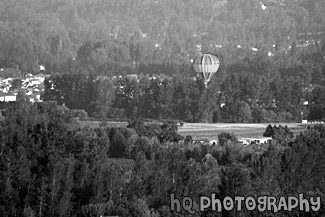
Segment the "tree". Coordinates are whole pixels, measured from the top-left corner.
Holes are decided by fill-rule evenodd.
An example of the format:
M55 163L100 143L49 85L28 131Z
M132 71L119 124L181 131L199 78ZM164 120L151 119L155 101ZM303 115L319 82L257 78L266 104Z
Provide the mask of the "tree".
M169 141L170 142L174 142L178 143L179 141L184 139L184 137L178 134L177 133L177 127L175 123L166 123L161 126L161 128L162 132L158 135L158 140L159 138L160 143L164 143Z
M274 126L268 125L264 133L263 132L263 136L271 137L276 140L279 144L284 145L288 145L289 143L293 138L293 134L287 126L283 127L282 125L276 126Z
M18 102L28 102L29 100L28 96L27 96L25 91L24 90L20 90L17 95L17 97L16 97Z
M151 152L152 146L151 148L150 140L146 137L139 137L135 143L133 148L131 152L131 156L132 158L136 158L136 157L139 152L143 152L148 161L149 160L151 159Z
M125 153L127 145L127 141L125 137L123 136L119 130L120 129L114 129L114 128L110 130L109 135L110 143L109 152L109 156L113 158L121 158L125 156Z
M250 123L252 118L251 116L251 112L250 107L246 102L238 102L234 105L237 111L236 113L237 115L237 120L234 122L245 123Z
M184 141L185 144L192 144L193 140L192 136L191 135L187 135Z
M236 101L230 104L226 104L223 108L223 109L225 112L228 122L243 123L247 123L251 122L252 118L252 113L249 105L245 102L238 100L236 100Z
M317 105L323 104L323 103L325 99L325 88L321 86L317 86L312 90L311 97L311 102Z
M264 131L263 136L268 137L274 136L273 135L274 133L272 125L269 124L266 128L265 133Z
M311 105L309 108L309 113L307 119L311 121L317 121L324 120L325 116L325 105L321 104L317 104L319 105Z
M254 106L252 110L252 122L255 123L262 123L269 122L267 118L267 112L266 110L261 108L257 106Z
M143 120L139 119L133 119L129 121L127 127L130 128L134 129L136 132L140 137L143 136L151 138L151 137L155 136L157 132L153 131L150 130L154 128L151 128L149 127L144 124Z
M224 132L222 134L221 132L218 136L218 142L221 146L225 145L229 142L233 143L238 141L235 135L233 134L228 133Z
M245 195L249 193L251 189L250 175L250 171L246 168L236 164L234 164L222 169L221 173L220 198L223 198L229 195ZM223 215L236 215L234 210L228 212L223 209L222 211Z
M96 79L95 84L95 95L96 99L94 100L93 100L95 104L95 110L96 116L105 118L106 117L110 115L113 105L112 106L115 97L114 88L112 81L107 77L103 77L105 78L100 78Z

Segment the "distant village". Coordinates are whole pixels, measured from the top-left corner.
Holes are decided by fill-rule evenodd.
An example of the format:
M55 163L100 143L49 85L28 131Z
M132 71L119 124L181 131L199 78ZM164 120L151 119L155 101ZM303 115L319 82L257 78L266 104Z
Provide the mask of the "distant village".
M51 76L44 74L45 70L45 66L39 65L40 69L38 74L34 75L30 74L27 74L23 77L10 77L6 78L2 77L6 69L0 69L0 102L8 102L17 101L17 96L20 91L28 101L32 102L42 102L41 95L44 90L44 80Z

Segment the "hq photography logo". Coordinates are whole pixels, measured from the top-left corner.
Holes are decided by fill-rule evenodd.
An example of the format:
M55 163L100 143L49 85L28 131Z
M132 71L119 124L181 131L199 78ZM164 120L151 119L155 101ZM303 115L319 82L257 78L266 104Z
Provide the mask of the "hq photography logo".
M311 197L308 199L304 198L303 192L297 196L279 197L279 198L272 196L260 196L256 198L251 196L243 197L245 196L226 197L223 199L216 198L216 194L214 192L210 197L204 196L199 197L199 211L202 212L209 210L220 212L224 210L229 211L234 210L241 211L245 209L249 211L256 211L263 212L270 211L276 213L280 211L289 211L298 210L308 212L316 212L320 210L321 206L321 201L320 197ZM195 214L197 210L194 209L194 200L190 197L185 197L181 199L176 198L174 194L170 194L170 211L182 212L182 209L186 211L190 214Z

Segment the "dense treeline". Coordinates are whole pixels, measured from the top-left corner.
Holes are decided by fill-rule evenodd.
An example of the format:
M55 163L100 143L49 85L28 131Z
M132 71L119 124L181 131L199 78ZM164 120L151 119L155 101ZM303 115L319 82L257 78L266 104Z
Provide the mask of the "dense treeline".
M262 75L254 75L247 73L224 75L222 68L213 78L209 85L208 89L205 89L201 78L195 78L179 75L168 76L162 75L156 77L140 74L138 78L126 76L114 79L87 75L58 75L45 81L45 92L43 96L43 100L56 100L60 105L64 104L71 109L84 109L90 117L102 118L116 118L129 119L134 117L156 119L174 119L192 122L236 122L240 123L281 122L299 122L303 119L314 120L324 120L324 87L320 85L306 88L303 80L296 77L269 77ZM303 104L308 101L308 105Z
M6 116L1 122L0 135L0 216L88 216L110 215L127 216L181 216L170 210L170 193L179 198L190 195L198 204L200 196L216 193L218 198L237 195L267 195L280 196L297 195L302 192L307 197L321 196L322 202L319 212L308 213L294 209L289 216L320 216L324 215L324 153L324 126L316 126L308 128L295 138L287 127L269 126L264 133L275 138L271 144L262 146L252 145L246 147L238 145L234 136L224 133L219 135L220 146L192 145L190 136L183 141L176 132L177 128L171 123L147 125L138 120L130 121L128 128L119 128L103 127L97 128L81 127L75 122L69 109L49 102L34 105L13 103L7 111ZM260 216L263 213L243 211L236 213L232 211L219 213L215 211L207 210L203 212L197 212L194 216ZM288 216L288 212L266 212L264 216ZM184 215L188 215L187 211L182 211Z

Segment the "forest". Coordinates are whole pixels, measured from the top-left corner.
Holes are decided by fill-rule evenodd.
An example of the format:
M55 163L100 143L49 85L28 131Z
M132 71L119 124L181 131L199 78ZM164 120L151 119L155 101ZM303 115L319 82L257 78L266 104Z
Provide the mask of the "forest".
M192 135L184 137L178 134L176 122L227 122L258 123L299 122L303 119L322 121L325 117L325 36L325 2L321 0L264 0L261 5L259 0L51 0L1 0L0 6L0 78L22 77L39 73L40 65L46 68L44 73L52 75L44 83L43 103L30 103L20 91L17 102L0 103L0 217L96 217L101 216L139 217L198 216L255 217L286 216L299 217L324 216L325 168L325 128L323 124L306 125L304 130L296 136L287 126L268 125L263 135L272 137L272 143L263 145L240 145L235 135L224 132L218 135L218 145L194 145ZM213 191L220 200L228 196L297 196L302 192L306 198L321 197L320 210L307 212L296 209L292 211L266 212L243 210L239 212L223 210L219 212L209 209L190 215L185 209L178 213L170 209L170 194L178 198L193 197L195 210L201 196L209 196ZM220 67L206 89L201 78L196 75L191 62L200 52L213 54L220 59ZM99 127L80 126L80 120L102 120ZM125 128L109 126L109 120L125 120L129 124Z
M132 117L155 119L174 119L191 122L299 122L303 119L322 121L324 108L323 101L319 97L323 96L324 74L325 3L320 0L279 1L265 0L262 6L260 1L254 0L202 1L160 0L104 1L100 0L52 1L13 1L5 0L0 3L0 67L4 69L2 77L17 77L37 73L40 65L45 66L47 74L51 74L42 97L45 100L55 100L71 109L84 110L90 118L130 119ZM219 70L214 76L207 90L203 88L201 79L197 78L191 62L200 52L216 55L221 63ZM135 82L126 77L131 74L136 74L139 78Z
M235 135L224 133L218 134L219 144L211 146L207 144L193 145L191 135L184 137L177 134L177 126L171 122L160 124L149 124L137 119L130 120L127 128L108 127L104 121L100 127L92 128L86 126L82 128L73 117L73 112L65 106L60 106L53 102L45 102L32 104L13 102L0 123L0 215L4 217L15 216L34 217L51 216L55 217L78 216L86 217L111 216L165 217L169 216L230 216L323 216L325 212L324 208L325 138L325 125L312 125L296 136L285 126L267 126L264 135L274 138L270 144L261 145L253 144L246 146L239 144ZM276 197L303 194L305 198L320 197L321 201L318 211L307 212L298 208L289 212L282 210L277 212L273 210L262 212L244 209L239 212L233 210L220 212L209 209L200 212L197 208L200 196L208 196L213 192L219 198L250 195L256 197L262 195L270 195ZM197 210L196 215L190 215L185 209L178 213L170 208L171 193L178 199L189 195L194 201L193 209Z

